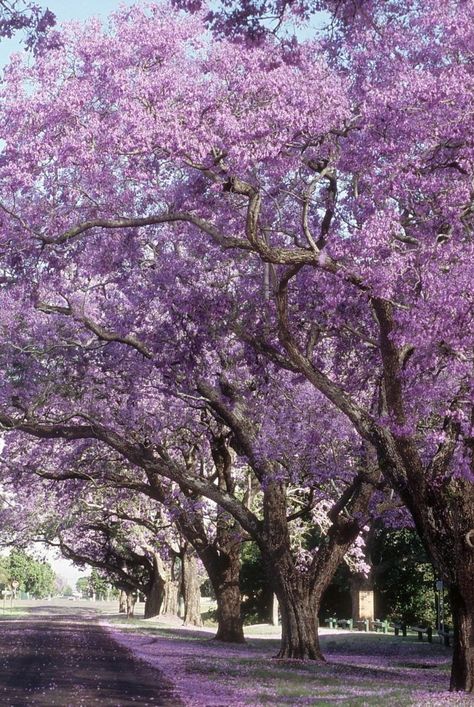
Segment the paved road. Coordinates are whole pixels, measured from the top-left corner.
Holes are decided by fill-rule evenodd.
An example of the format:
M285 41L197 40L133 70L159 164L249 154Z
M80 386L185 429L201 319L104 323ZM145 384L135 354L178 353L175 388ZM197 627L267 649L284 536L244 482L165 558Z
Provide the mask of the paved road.
M95 613L89 609L52 607L46 610L42 607L36 612L32 608L30 616L10 621L0 621L0 707L22 707L28 705L44 707L89 707L97 703L104 707L127 707L131 705L162 705L168 707L178 707L182 704L173 692L172 687L158 671L133 658L127 650L113 641L104 629L97 625Z

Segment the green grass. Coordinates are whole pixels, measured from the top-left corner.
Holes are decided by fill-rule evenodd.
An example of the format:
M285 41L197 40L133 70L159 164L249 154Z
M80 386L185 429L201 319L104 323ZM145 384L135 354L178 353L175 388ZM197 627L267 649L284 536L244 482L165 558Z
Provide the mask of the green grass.
M22 616L26 616L28 613L26 610L20 607L11 607L7 605L4 609L0 603L0 620L9 620L17 618Z
M246 636L251 636L255 635L262 636L273 636L277 637L280 635L281 627L275 626L268 624L260 624L256 625L252 625L244 626L244 632Z

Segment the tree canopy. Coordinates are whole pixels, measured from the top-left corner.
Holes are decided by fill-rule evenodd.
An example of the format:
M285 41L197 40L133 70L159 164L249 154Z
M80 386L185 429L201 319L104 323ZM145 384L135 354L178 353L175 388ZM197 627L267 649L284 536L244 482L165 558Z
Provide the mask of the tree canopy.
M29 64L16 57L6 70L2 87L0 176L2 275L0 326L3 332L0 423L11 432L9 473L45 454L50 479L65 471L81 476L80 460L105 455L108 469L119 461L141 470L148 482L186 499L186 516L203 495L231 515L258 544L273 575L283 612L283 656L320 658L313 609L335 568L370 516L381 512L387 484L401 497L440 576L450 585L456 637L451 687L474 691L474 556L471 539L474 529L473 443L472 160L471 154L473 2L383 1L303 4L293 11L325 10L333 20L325 33L290 45L274 33L260 32L258 41L237 42L224 17L220 40L210 41L206 11L186 13L164 3L117 10L105 27L96 20L61 31L59 43ZM292 552L289 524L330 498L328 540L301 565ZM235 458L220 467L212 443L220 424ZM250 507L244 468L257 485L263 499L261 509ZM23 439L25 433L41 440L41 453ZM276 3L272 7L278 17L289 5Z

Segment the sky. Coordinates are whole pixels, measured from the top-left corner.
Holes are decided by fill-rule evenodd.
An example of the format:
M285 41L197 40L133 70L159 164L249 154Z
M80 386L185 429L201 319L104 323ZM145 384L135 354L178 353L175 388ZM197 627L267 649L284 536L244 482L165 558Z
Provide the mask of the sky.
M47 561L52 567L56 574L63 578L71 588L75 591L78 578L91 574L89 568L80 569L76 567L69 561L61 557L55 549L47 547L39 543L35 543L31 548L34 552L35 555L47 560Z
M124 4L128 5L132 4L133 0L36 0L41 6L48 7L56 16L58 23L69 20L84 20L90 17L98 16L105 17L120 6ZM0 67L6 64L11 53L18 51L22 47L17 37L10 40L6 40L2 39L0 43Z

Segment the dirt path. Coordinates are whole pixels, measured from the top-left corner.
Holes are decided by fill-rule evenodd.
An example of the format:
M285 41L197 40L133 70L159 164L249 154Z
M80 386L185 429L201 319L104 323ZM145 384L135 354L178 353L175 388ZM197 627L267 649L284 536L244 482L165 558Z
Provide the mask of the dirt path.
M172 687L158 671L135 659L126 649L115 643L101 627L97 625L95 613L87 609L71 608L42 607L36 613L33 608L29 616L10 621L0 621L0 707L22 707L26 705L37 705L43 707L89 707L96 704L106 707L119 707L133 705L162 705L168 707L178 707L182 704L174 693Z

